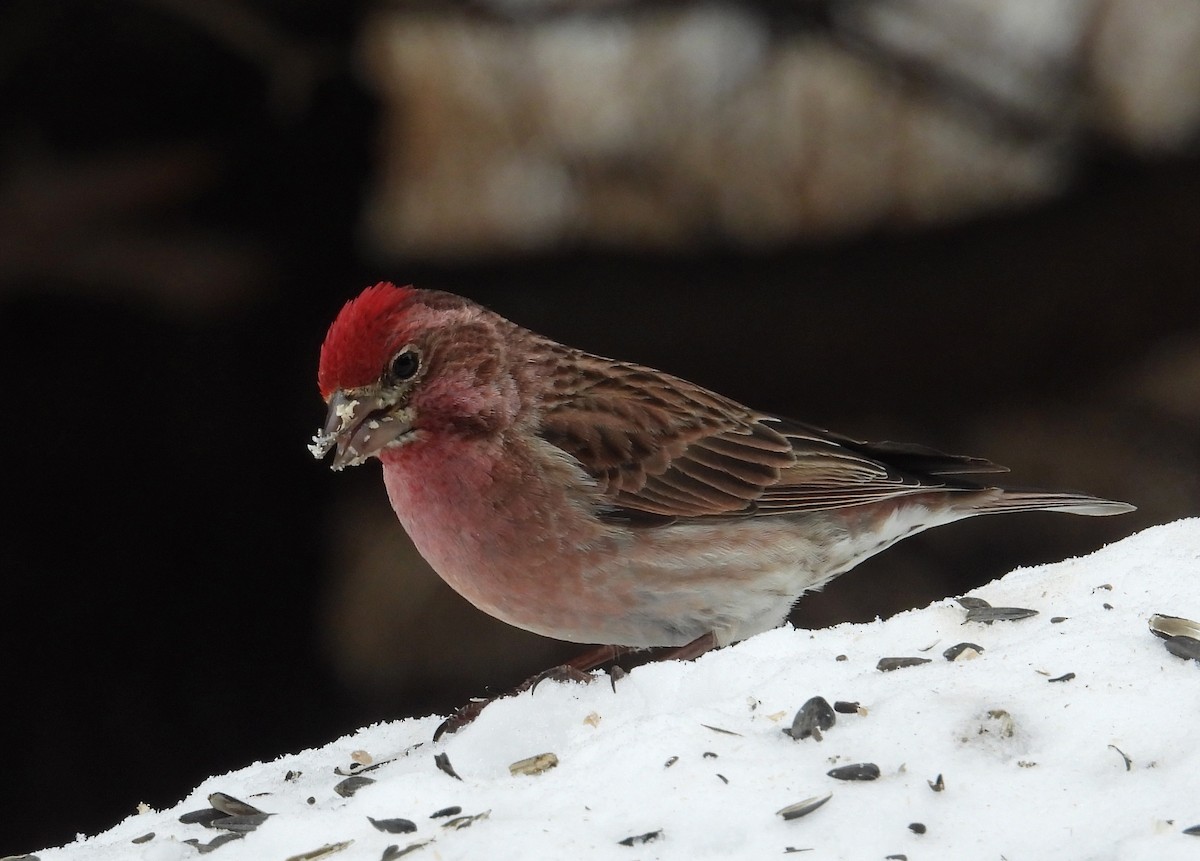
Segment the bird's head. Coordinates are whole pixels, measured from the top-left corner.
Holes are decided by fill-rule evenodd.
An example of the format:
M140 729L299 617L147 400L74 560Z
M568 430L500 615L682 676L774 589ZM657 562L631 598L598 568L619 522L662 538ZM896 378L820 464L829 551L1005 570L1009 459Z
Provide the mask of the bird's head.
M321 349L318 376L319 391L329 407L326 422L313 438L310 450L318 460L334 450L332 468L338 470L411 444L430 434L476 435L489 433L513 418L518 404L512 375L507 372L505 330L517 328L473 302L447 293L396 286L386 282L373 285L345 305L331 324Z

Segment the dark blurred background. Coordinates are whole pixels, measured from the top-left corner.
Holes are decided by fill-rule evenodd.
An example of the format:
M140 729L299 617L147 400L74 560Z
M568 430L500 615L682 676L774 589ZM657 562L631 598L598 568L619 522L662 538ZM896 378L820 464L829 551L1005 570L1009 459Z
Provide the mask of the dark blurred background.
M1007 4L884 2L718 5L528 2L382 6L302 0L10 0L0 11L0 324L9 431L1 590L0 855L36 850L110 827L141 803L169 807L206 776L323 743L373 721L446 710L476 694L503 689L578 651L485 619L421 566L389 509L376 465L334 475L304 448L323 416L314 374L323 331L344 300L378 279L453 290L569 344L663 368L758 406L867 439L909 439L1013 466L1015 483L1084 490L1139 504L1137 514L1103 520L1046 515L981 519L909 540L801 603L793 619L809 628L889 614L984 584L1014 567L1081 555L1150 525L1200 513L1200 159L1197 154L1200 25L1182 4L1162 2L1169 39L1127 3L1079 4L1051 20L1002 19ZM938 39L902 39L918 23Z

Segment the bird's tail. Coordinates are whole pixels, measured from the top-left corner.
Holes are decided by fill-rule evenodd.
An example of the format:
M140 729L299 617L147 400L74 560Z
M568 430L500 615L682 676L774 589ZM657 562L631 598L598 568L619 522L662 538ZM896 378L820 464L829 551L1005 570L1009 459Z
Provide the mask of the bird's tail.
M1065 493L1002 488L995 488L996 493L981 500L976 507L977 513L982 514L1045 510L1091 516L1109 516L1135 511L1136 507L1130 504L1077 493Z

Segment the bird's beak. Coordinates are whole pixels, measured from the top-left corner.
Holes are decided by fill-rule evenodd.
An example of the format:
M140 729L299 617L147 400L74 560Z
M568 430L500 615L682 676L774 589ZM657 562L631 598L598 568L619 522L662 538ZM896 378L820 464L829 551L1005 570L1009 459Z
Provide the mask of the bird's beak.
M355 389L346 391L338 390L329 398L327 419L324 425L314 436L308 449L318 461L331 451L336 448L331 468L336 471L365 462L412 430L410 409L397 409L395 400L387 397L377 390Z

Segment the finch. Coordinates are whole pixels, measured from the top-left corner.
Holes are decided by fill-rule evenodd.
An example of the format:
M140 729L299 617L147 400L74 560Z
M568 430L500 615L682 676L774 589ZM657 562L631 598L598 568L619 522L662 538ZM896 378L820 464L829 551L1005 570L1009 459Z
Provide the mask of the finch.
M1007 488L962 477L1005 471L987 460L943 453L921 445L859 441L749 407L690 382L648 367L593 355L533 333L467 299L448 293L379 283L345 304L327 331L320 353L318 385L329 411L309 450L320 460L332 451L334 471L378 458L390 503L418 550L444 580L477 608L515 626L559 640L637 648L680 647L703 640L719 647L780 625L797 599L907 536L975 515L1042 510L1109 516L1133 510L1128 504L1081 494Z

